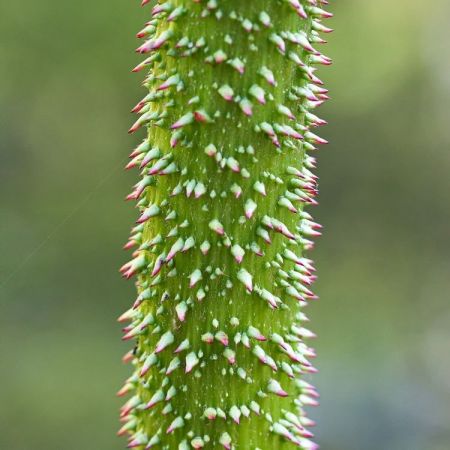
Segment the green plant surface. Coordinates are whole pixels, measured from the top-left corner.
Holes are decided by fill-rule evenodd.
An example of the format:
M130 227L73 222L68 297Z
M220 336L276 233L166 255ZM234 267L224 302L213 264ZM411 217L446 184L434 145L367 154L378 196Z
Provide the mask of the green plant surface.
M148 136L132 153L128 168L138 168L142 176L127 199L138 201L139 217L126 247L134 249L133 258L120 269L126 278L136 276L137 300L119 321L130 321L124 329L124 339L136 339L136 347L125 357L136 369L119 393L131 395L121 411L123 426L118 434L129 434L129 447L173 449L316 449L309 428L315 424L307 418L304 407L316 405L318 395L313 386L304 380L304 375L316 372L311 360L316 354L306 341L315 336L308 328L304 309L315 296L310 287L316 278L313 263L304 254L313 247L312 237L320 235L319 227L304 207L316 204L317 178L313 173L315 145L327 143L312 130L325 122L310 112L328 98L314 67L331 61L316 49L324 42L318 33L331 31L321 21L330 15L317 0L202 1L172 0L153 5L150 20L138 35L145 42L136 50L147 57L133 71L148 70L144 84L150 93L132 110L140 115L130 132L145 128Z

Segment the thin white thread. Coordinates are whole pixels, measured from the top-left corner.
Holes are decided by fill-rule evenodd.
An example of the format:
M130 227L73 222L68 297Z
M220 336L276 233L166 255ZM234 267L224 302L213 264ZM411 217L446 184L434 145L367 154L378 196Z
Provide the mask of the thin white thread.
M124 164L127 158L125 158L102 179L99 182L84 198L59 224L55 226L53 230L26 256L23 259L9 275L5 279L0 282L0 287L5 287L7 283L33 259L42 249L59 231L63 226L67 223L89 202L92 197Z

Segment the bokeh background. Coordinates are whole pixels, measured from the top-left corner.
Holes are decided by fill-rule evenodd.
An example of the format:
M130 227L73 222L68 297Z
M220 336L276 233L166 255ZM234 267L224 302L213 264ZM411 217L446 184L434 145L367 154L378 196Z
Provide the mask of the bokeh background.
M450 205L450 36L448 0L395 2L388 0L338 0L330 6L336 17L329 23L334 27L327 53L336 61L332 68L321 71L334 99L319 112L331 123L322 133L332 144L320 151L321 205L313 212L326 228L314 254L321 275L316 289L322 298L309 311L319 338L316 382L322 394L322 406L314 415L319 421L318 440L324 450L448 450L450 446ZM134 34L149 15L136 1L110 0L90 1L24 0L0 4L0 448L12 450L92 450L124 448L124 441L115 438L119 401L113 395L130 369L119 361L129 345L122 344L116 317L128 307L134 296L134 284L123 282L116 270L127 258L120 248L137 213L130 204L122 202L137 174L121 171L128 152L140 137L129 137L126 132L132 118L128 111L143 94L139 77L128 72L137 62Z

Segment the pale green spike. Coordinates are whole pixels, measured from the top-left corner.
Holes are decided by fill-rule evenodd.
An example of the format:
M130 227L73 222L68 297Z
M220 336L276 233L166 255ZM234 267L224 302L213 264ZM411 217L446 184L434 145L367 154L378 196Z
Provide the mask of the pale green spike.
M266 27L270 27L271 25L271 20L269 16L265 11L261 11L259 15L259 19L262 24Z
M226 432L222 433L222 434L219 439L219 443L226 449L229 450L231 449L232 441L231 436Z
M248 199L245 204L244 207L245 212L245 216L249 219L252 217L257 207L257 205L252 199Z
M229 363L230 364L235 364L236 360L236 353L232 349L228 348L224 350L223 355Z
M195 284L202 279L202 273L200 269L196 269L194 272L193 271L189 277L190 282L189 283L189 287L191 287L191 288L196 285Z
M265 91L259 86L255 84L251 86L249 90L249 94L255 98L259 103L264 104L266 103L265 95L266 95Z
M187 373L191 372L194 367L199 363L199 360L195 352L190 352L186 357L186 363L185 372Z
M237 244L236 244L231 247L231 252L238 263L241 263L245 254L245 250L240 246Z
M250 415L250 410L246 405L242 405L241 408L240 408L243 415L248 418Z
M264 183L260 182L261 181L256 181L253 186L254 190L264 196L266 196L267 195L266 190Z
M171 331L167 331L167 332L163 334L157 344L156 343L155 353L159 353L174 342L174 337Z
M168 434L172 433L176 430L185 426L185 422L183 418L181 417L176 417L169 426L166 432L166 434Z
M259 404L253 400L252 400L250 404L250 408L252 411L258 415L260 415L261 410Z
M253 114L253 106L251 102L246 98L242 98L244 99L240 100L239 105L244 114L248 116L252 116Z
M243 283L247 290L251 292L253 289L253 278L252 276L246 269L242 268L237 273L237 279Z
M180 359L178 357L174 357L170 362L166 370L166 374L169 375L179 367L180 367L181 363Z
M228 415L232 418L232 420L238 424L239 424L241 415L242 414L238 406L234 405L230 408Z
M206 189L205 185L201 182L198 182L195 187L194 190L195 199L200 197L204 194L206 193Z
M262 66L259 71L258 73L271 85L276 85L276 83L273 72L268 68L266 66Z
M218 90L219 93L225 100L230 101L233 99L234 93L233 89L228 85L224 84L226 85L222 85Z
M181 302L176 306L176 310L177 314L179 320L183 322L185 320L186 314L188 307L186 303L185 302Z
M183 252L185 252L190 249L194 247L195 245L195 238L191 236L188 238L187 238L182 249Z
M150 408L157 404L158 403L164 400L165 396L163 391L162 390L158 390L152 397L146 406L146 408Z
M187 442L188 441L184 440L179 444L178 449L179 450L190 450L191 448Z
M224 230L223 226L219 220L215 219L214 219L210 221L208 225L210 229L214 231L218 234L220 235L224 234Z
M173 386L171 386L167 392L166 396L164 400L167 401L171 400L176 394L177 392L176 388Z
M235 58L233 59L228 61L228 62L235 70L241 74L243 74L245 70L245 65L243 61L239 58Z
M189 339L184 339L186 340L183 340L174 352L177 353L181 352L189 348L190 346Z

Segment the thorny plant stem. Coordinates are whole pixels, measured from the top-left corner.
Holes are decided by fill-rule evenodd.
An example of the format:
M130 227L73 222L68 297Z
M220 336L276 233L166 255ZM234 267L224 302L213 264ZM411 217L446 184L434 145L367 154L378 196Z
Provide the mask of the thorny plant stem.
M317 405L317 391L305 379L316 370L311 363L314 352L305 341L315 335L305 327L304 307L315 297L310 287L316 278L312 261L304 255L313 245L311 238L321 233L304 206L316 204L317 178L312 172L316 159L309 153L325 141L315 134L314 128L326 123L310 112L328 98L314 66L331 62L317 50L323 41L319 33L331 31L321 21L330 16L319 0L174 0L158 2L151 11L150 20L138 35L144 42L137 50L147 58L133 70L149 72L144 83L149 93L133 110L140 115L130 131L145 128L148 136L132 153L128 168L137 167L142 177L128 197L137 201L139 217L126 247L134 249L133 259L120 269L127 279L135 275L138 296L132 308L121 316L120 321L128 321L123 339L136 339L136 347L124 357L133 364L135 372L126 382L119 395L132 394L122 409L123 426L119 433L129 435L129 448L273 450L295 448L316 449L309 428L315 424L306 416L304 406Z

